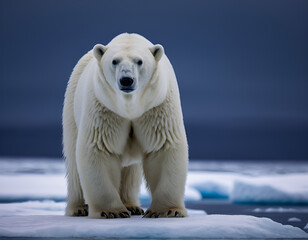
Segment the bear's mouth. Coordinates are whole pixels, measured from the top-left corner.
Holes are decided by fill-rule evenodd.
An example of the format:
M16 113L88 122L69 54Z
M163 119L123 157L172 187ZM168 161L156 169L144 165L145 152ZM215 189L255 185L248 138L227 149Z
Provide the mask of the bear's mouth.
M135 90L136 89L128 88L120 88L120 90L126 93L129 93Z
M118 83L119 87L120 90L126 93L129 93L135 90L135 82L133 78L129 77L122 77L119 81Z

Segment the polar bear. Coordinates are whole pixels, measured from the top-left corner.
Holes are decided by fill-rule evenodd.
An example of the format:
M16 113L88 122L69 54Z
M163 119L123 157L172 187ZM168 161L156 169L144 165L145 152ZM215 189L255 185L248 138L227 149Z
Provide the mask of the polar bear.
M158 44L154 45L145 38L137 34L124 33L116 37L106 46L98 44L80 59L73 71L66 89L63 112L63 152L66 159L66 168L68 188L68 197L66 211L67 216L88 216L92 218L125 218L134 215L143 215L147 218L160 217L184 217L188 215L184 205L184 192L187 172L188 156L188 148L181 107L178 87L175 74L162 46ZM145 213L141 209L138 194L143 174L145 178L152 197L152 203Z

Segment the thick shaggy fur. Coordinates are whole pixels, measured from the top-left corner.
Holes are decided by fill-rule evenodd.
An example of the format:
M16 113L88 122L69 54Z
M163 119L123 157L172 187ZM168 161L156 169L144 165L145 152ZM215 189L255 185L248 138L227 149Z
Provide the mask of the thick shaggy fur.
M99 45L82 57L75 67L71 76L66 90L63 113L63 149L66 160L68 191L68 198L66 212L66 216L83 216L88 215L92 218L103 218L128 217L132 214L143 214L138 198L138 193L142 177L142 169L152 196L152 202L144 217L182 217L187 216L184 204L184 191L187 171L188 153L187 143L182 114L178 87L173 69L161 46L154 45L140 35L134 34L121 34L110 42L107 46ZM118 79L124 74L129 74L136 82L136 89L130 93L123 93L117 85ZM121 62L117 65L112 61L116 56ZM142 64L136 62L135 58L142 59Z

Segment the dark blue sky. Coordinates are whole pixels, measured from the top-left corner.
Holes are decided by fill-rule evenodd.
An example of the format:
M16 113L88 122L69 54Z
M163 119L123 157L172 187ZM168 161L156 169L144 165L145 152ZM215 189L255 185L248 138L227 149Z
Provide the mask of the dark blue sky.
M190 155L194 158L256 159L281 158L308 159L308 45L308 0L248 1L204 1L200 0L180 1L144 1L58 0L52 1L30 0L1 0L0 6L0 155L27 155L60 156L61 132L54 136L43 133L47 128L60 132L63 97L70 74L78 59L97 43L107 44L113 37L123 32L135 32L143 35L154 43L162 44L174 67L179 83L185 122L190 144ZM26 145L31 139L31 129L42 133L36 133L34 142L46 142L46 151L39 151L37 144ZM54 138L53 142L47 143L50 138ZM25 144L25 150L18 149Z

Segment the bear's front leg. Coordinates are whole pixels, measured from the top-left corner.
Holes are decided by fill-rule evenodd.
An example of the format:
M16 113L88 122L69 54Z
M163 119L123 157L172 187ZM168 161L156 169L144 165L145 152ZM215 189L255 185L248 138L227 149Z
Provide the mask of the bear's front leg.
M121 176L121 163L119 157L116 155L106 153L92 149L86 145L81 143L77 145L77 161L80 180L86 203L89 205L89 218L125 218L130 217L130 213L123 204L120 197L119 192Z
M150 188L152 196L152 201L151 205L144 215L145 218L170 217L187 217L187 212L184 205L184 195L187 171L188 159L187 144L178 144L178 145L169 147L169 149L162 149L156 152L150 153L144 160L144 172L147 183Z

